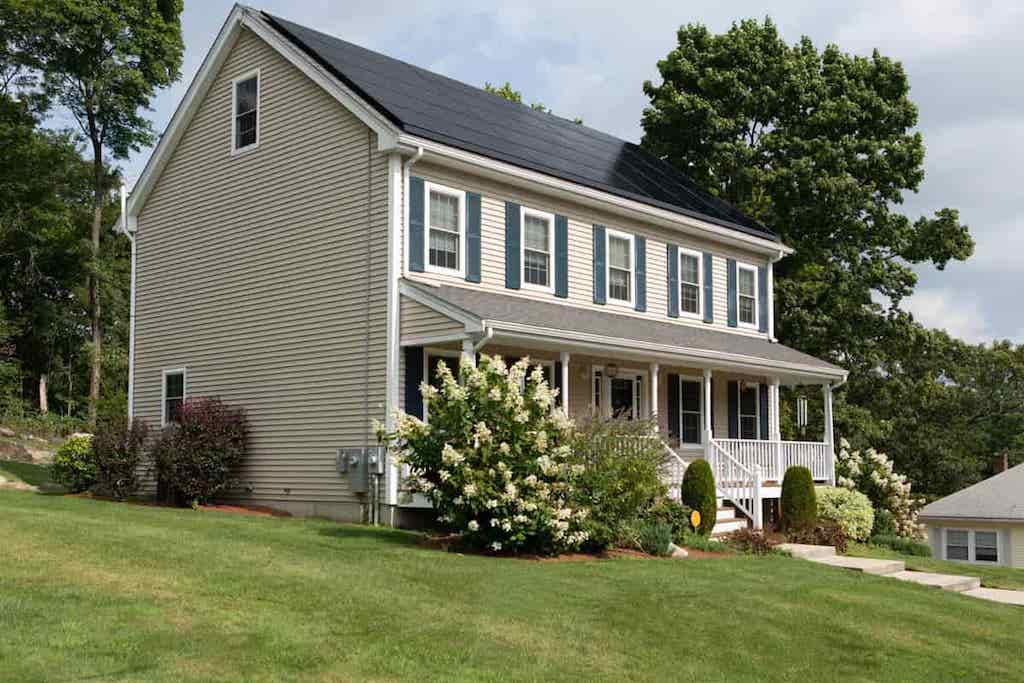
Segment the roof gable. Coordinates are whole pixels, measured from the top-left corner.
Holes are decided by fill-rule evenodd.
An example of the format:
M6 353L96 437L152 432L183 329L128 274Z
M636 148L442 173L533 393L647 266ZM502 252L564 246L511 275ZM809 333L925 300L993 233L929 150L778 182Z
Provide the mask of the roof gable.
M927 505L920 512L921 517L1007 520L1019 520L1024 522L1024 463Z
M777 236L729 204L710 195L674 167L642 150L639 146L576 123L498 97L482 90L263 12L268 24L325 68L406 133L687 216L694 217L761 238L778 241Z

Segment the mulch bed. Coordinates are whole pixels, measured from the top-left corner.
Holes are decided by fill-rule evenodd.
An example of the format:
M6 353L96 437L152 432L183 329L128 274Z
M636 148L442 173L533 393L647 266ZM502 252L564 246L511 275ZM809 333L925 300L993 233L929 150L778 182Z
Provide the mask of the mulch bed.
M291 517L291 513L266 506L253 505L210 504L212 505L200 505L197 510L253 516L276 517L284 518ZM87 492L85 493L65 494L66 496L99 500L110 502L120 502L143 506L177 509L186 509L163 502L150 499L132 499L121 501L111 498L95 495Z
M669 559L649 555L639 550L628 548L611 548L600 554L579 552L573 553L566 553L556 556L496 554L478 550L457 550L453 548L460 538L459 534L423 534L419 540L419 546L436 550L456 552L463 554L496 558L540 562L574 562L619 559L633 559L658 560ZM687 560L723 559L734 556L728 553L716 553L690 549L686 549L688 554Z

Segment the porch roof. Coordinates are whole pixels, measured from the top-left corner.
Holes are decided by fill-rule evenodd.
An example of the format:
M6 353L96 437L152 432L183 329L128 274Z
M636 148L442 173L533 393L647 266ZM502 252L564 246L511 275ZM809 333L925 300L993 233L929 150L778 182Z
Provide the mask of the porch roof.
M699 326L652 320L622 312L607 312L474 288L447 285L435 286L403 279L402 292L439 312L461 319L470 328L503 336L523 336L535 341L553 340L576 344L588 344L609 350L626 350L635 354L667 358L706 367L729 366L788 376L792 380L803 378L845 380L847 373L844 369L760 336L731 333Z

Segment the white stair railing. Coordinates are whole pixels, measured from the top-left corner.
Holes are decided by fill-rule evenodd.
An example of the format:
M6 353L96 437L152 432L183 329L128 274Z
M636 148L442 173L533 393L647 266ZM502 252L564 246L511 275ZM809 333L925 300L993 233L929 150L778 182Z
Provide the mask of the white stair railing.
M666 443L663 442L666 453L666 459L663 465L663 476L668 488L668 497L677 501L681 499L681 487L683 479L688 463Z
M719 495L730 502L752 520L754 529L762 529L762 497L761 493L762 473L760 465L746 466L733 456L714 439L710 439L710 446L708 450L708 461L712 469Z

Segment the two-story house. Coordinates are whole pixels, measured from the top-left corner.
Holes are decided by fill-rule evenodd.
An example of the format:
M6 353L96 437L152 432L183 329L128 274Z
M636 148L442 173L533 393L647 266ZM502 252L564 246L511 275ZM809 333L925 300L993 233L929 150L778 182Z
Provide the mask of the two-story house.
M424 414L418 387L440 360L491 353L532 359L544 367L569 416L655 417L670 461L665 474L675 488L688 461L703 455L713 464L721 496L758 526L764 501L777 496L782 473L791 464L808 465L819 482L833 480L831 389L845 380L845 370L778 344L773 339L773 264L791 252L778 237L638 146L250 8L235 6L126 204L125 225L134 243L129 411L157 426L172 420L178 405L189 396L217 396L247 409L252 429L251 454L239 477L249 485L239 499L340 519L365 519L372 501L380 519L400 523L399 473L389 465L378 496L355 492L337 462L337 449L375 444L372 425L397 409ZM783 442L779 431L779 386L800 384L823 387L826 425L821 442Z

